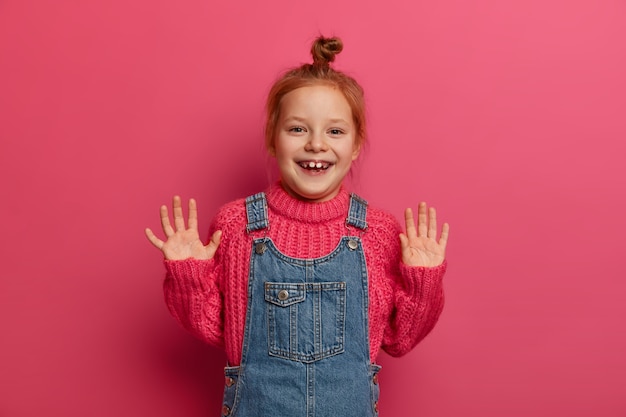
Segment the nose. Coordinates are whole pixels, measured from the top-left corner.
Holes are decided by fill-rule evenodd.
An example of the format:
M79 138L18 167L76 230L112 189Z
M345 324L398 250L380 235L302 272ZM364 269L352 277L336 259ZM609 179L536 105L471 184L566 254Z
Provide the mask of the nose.
M322 133L313 132L309 137L307 142L305 146L305 150L317 153L322 152L328 150L328 145L326 139Z

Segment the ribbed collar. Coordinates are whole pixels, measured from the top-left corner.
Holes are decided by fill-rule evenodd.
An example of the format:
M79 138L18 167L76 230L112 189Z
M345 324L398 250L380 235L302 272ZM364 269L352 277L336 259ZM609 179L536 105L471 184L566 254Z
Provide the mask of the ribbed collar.
M316 203L299 200L288 194L278 182L269 188L266 193L269 208L279 215L296 220L300 222L311 223L320 223L339 218L346 218L349 207L349 194L342 186L337 196L328 201Z

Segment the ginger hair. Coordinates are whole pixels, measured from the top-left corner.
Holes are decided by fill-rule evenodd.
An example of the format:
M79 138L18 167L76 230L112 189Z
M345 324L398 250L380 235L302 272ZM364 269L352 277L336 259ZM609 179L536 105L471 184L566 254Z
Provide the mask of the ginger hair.
M281 101L286 94L299 88L320 85L330 86L340 91L346 99L351 109L354 124L356 129L355 145L358 149L363 145L366 135L366 124L364 94L362 87L351 77L340 71L334 69L329 65L335 60L335 56L343 50L342 40L336 37L327 38L320 36L312 43L311 52L313 64L305 64L287 71L273 85L268 95L266 107L265 144L271 155L274 151L274 143L277 133L277 126L280 115Z

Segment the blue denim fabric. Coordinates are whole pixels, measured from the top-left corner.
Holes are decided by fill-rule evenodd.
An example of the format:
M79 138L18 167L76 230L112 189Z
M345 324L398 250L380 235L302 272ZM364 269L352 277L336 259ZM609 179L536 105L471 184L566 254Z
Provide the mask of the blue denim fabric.
M371 363L369 352L368 321L368 279L365 260L360 238L356 236L344 236L330 254L317 259L295 259L282 254L269 238L255 239L252 245L246 320L241 364L237 367L225 367L226 383L222 415L233 417L267 417L271 416L306 417L376 417L379 392L376 375L381 367ZM259 230L268 227L266 197L261 193L247 199L248 231ZM362 229L366 228L366 202L352 195L346 224Z
M268 227L267 203L266 200L265 193L262 192L246 198L247 220L248 221L247 228L248 233Z

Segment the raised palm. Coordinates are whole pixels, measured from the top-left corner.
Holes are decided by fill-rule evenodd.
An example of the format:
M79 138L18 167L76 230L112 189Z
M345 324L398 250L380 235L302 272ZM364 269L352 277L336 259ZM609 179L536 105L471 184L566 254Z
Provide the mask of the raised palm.
M205 246L199 237L197 221L197 206L194 199L189 199L189 218L186 227L180 197L175 196L172 202L174 222L174 227L171 225L167 207L166 205L161 206L160 211L161 223L163 231L167 239L164 241L158 238L149 228L145 229L145 233L149 241L157 248L162 251L166 259L171 260L182 260L191 258L198 259L212 259L219 245L221 236L221 231L216 231L212 236L210 242Z
M445 250L448 238L449 230L449 225L444 222L439 240L437 242L437 229L436 212L434 208L427 208L426 203L423 202L418 205L418 223L416 228L412 210L408 207L405 211L405 222L406 232L400 235L402 258L403 263L409 266L415 266L434 267L442 264L445 258Z

